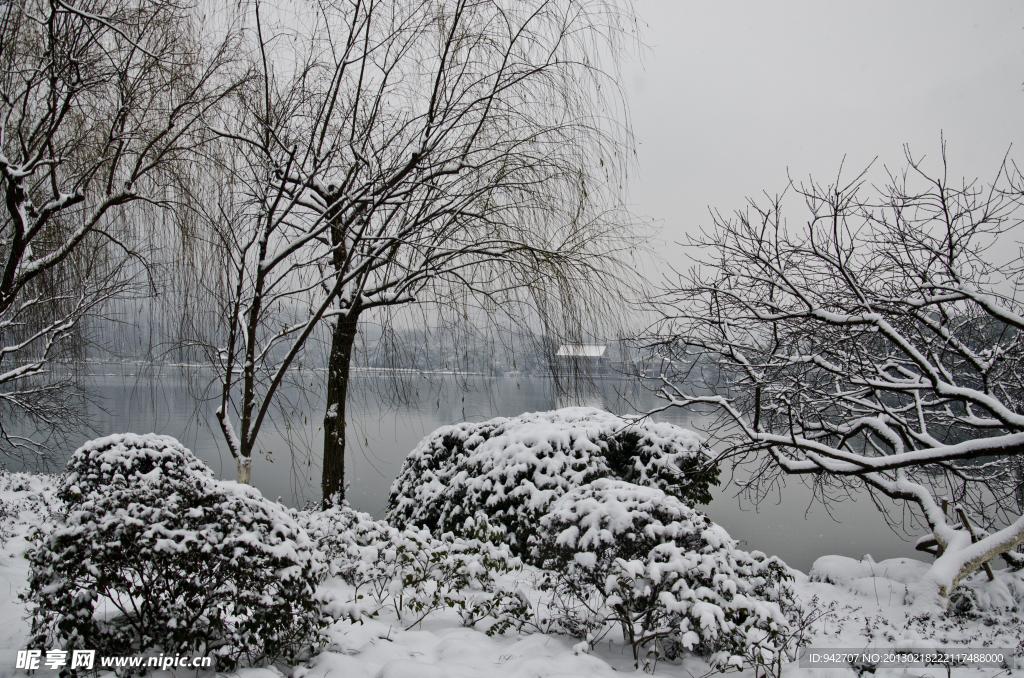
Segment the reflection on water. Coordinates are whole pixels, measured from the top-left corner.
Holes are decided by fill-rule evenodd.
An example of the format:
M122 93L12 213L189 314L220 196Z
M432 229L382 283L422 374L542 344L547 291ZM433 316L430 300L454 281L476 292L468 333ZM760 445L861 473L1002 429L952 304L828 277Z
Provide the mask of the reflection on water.
M570 402L559 402L544 379L511 377L455 379L409 375L402 383L406 403L383 407L378 404L386 390L369 375L355 376L350 394L349 452L345 467L349 501L357 508L381 517L391 485L406 455L417 442L439 426L464 421L476 421L575 404L601 407L621 415L654 408L658 404L650 393L618 393L622 384L606 379L593 394ZM927 558L891 531L868 497L842 503L830 513L811 501L811 491L798 480L792 479L756 509L736 499L736 486L719 488L706 513L749 548L776 555L805 572L817 556L835 553L858 558L869 552L875 559L903 556ZM127 372L95 376L95 388L104 401L104 410L92 411L95 429L100 434L129 431L139 433L154 432L174 436L196 453L222 478L235 479L235 466L218 431L210 429L214 404L205 402L198 407L183 375L172 369L159 376L136 376ZM304 402L296 386L282 393L282 402L289 402L288 425L265 425L253 465L253 482L267 496L297 506L319 498L320 469L315 459L322 448L322 404L318 401ZM656 419L696 429L709 422L698 415L672 410L655 415ZM317 390L319 376L311 373L307 382Z

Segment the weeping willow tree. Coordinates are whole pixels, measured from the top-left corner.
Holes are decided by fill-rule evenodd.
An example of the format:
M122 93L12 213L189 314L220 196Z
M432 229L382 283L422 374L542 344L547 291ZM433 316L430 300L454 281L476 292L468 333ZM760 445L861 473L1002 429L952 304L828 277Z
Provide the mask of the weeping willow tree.
M290 369L304 359L311 342L324 341L327 366L322 490L326 502L343 496L347 401L356 339L368 318L386 335L410 309L457 341L485 327L515 329L551 353L559 341L581 341L615 320L631 286L639 237L621 203L632 144L616 69L618 58L636 30L628 7L592 0L470 1L371 0L353 3L322 3L314 9L254 3L246 7L253 77L214 127L220 139L219 180L208 182L201 265L192 265L197 314L209 320L190 324L186 344L202 347L218 373L219 425L244 481L249 479L252 451Z
M86 321L133 288L146 267L147 244L142 232L148 215L172 206L183 160L202 141L199 121L222 100L231 87L221 75L230 62L231 40L212 43L201 33L194 9L176 1L88 0L65 2L28 1L0 5L0 186L5 198L0 220L0 447L4 454L42 461L61 437L80 432L85 419L73 363L83 357Z

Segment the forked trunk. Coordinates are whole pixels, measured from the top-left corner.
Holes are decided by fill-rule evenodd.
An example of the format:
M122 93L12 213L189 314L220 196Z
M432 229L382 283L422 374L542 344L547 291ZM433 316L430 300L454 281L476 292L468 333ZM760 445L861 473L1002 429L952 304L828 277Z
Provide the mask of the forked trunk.
M346 440L346 427L345 409L353 346L357 330L358 312L349 316L340 316L333 330L328 369L326 412L324 422L325 430L322 480L323 504L325 508L344 499L344 467Z

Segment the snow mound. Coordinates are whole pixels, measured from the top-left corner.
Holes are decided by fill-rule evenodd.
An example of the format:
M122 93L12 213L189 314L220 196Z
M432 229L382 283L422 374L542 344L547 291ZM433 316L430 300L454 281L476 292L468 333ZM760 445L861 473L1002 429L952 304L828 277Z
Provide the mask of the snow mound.
M327 631L331 639L328 650L313 658L307 666L294 669L292 678L374 678L378 677L417 678L467 676L514 678L611 678L618 675L607 662L596 656L576 652L566 638L539 633L513 638L493 639L476 630L464 628L446 628L435 632L421 631L403 631L392 624L374 620L357 625L347 621L338 622ZM242 678L250 678L243 671Z
M930 566L926 563L910 558L896 558L875 562L869 554L859 561L844 556L830 555L816 559L808 574L810 580L830 583L838 585L845 585L854 580L869 578L883 578L906 585L916 583L928 570Z
M920 561L908 558L896 558L875 562L869 554L859 561L845 556L832 555L819 558L815 561L808 575L810 581L830 583L859 596L890 604L903 605L911 600L911 586L920 580L929 569L929 565Z
M883 577L861 577L848 581L845 587L851 592L857 595L878 600L903 603L906 599L910 591L908 585Z
M976 571L970 578L960 583L951 596L949 610L950 614L977 618L981 618L992 612L1004 611L1024 616L1024 571L1003 570L994 570L995 579L990 582L983 570Z
M717 480L717 473L701 450L701 439L694 433L671 424L631 421L597 409L579 407L493 419L480 423L462 423L437 429L410 453L390 492L388 522L398 527L421 525L436 534L452 531L458 535L465 520L481 510L508 530L510 546L519 554L525 554L528 538L551 503L571 489L606 476L658 488L691 504L710 501L709 485Z
M808 575L809 581L829 583L859 596L884 602L902 605L912 603L914 587L930 569L930 564L912 558L895 558L875 562L869 554L859 561L844 556L830 555L816 559ZM955 589L951 598L949 611L951 615L976 616L988 610L1024 611L1024 571L1007 570L994 570L995 579L990 582L983 570L977 571Z

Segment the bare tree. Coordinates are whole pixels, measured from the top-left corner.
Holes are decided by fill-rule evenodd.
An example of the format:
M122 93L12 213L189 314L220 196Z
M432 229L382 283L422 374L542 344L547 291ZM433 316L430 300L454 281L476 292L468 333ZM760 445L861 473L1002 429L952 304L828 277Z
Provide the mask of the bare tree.
M395 61L379 61L348 75L355 86L335 136L339 161L320 177L296 171L296 185L308 185L314 206L330 219L331 267L344 282L345 292L337 301L329 357L322 487L325 502L344 493L345 409L353 347L360 316L375 309L417 304L452 309L455 317L468 317L468 308L486 309L520 325L534 318L554 334L555 327L580 327L584 303L596 318L615 289L614 251L630 244L620 213L613 211L625 150L605 119L600 87L615 88L615 82L599 66L601 49L616 50L626 16L605 3L557 1L507 3L461 1L423 11L424 7L411 2L403 15L385 24L390 33L400 26L415 29L402 37ZM338 77L345 77L346 59L338 59ZM570 316L556 323L553 311Z
M82 321L128 287L143 255L138 224L175 197L174 166L195 143L196 122L219 101L226 88L216 78L228 60L228 42L211 48L197 31L188 7L169 2L136 2L132 0L29 0L0 5L0 175L6 206L0 226L0 424L5 453L46 456L40 439L15 434L27 425L45 434L78 432L83 415L71 396L74 380L53 369L55 359L80 357Z
M221 135L246 154L253 235L231 247L231 284L225 283L225 360L221 362L222 426L243 471L277 388L321 322L331 323L322 490L326 501L343 494L346 404L353 347L361 318L368 314L387 324L396 307L420 305L440 319L457 318L459 322L502 316L517 325L581 326L587 313L597 316L614 303L631 234L619 202L629 146L626 129L615 78L601 67L602 59L614 62L630 16L613 5L585 0L405 2L371 1L320 5L318 15L274 22L259 2L252 7L259 85L239 108L241 118ZM304 24L302 40L281 41L295 22ZM234 407L242 429L235 435L227 418L228 404ZM242 390L233 396L232 366L238 366ZM303 308L302 319L282 320L273 314L294 312ZM237 263L242 254L250 258L251 273ZM226 229L230 233L250 232L244 226ZM280 350L270 362L272 344Z
M783 196L750 205L730 218L714 213L714 228L693 242L696 264L665 292L661 308L664 318L650 347L667 359L660 392L670 406L716 408L723 416L720 441L737 462L756 463L748 488L757 497L786 473L810 477L820 500L862 489L908 503L931 531L918 544L939 556L922 583L922 598L946 606L956 584L1000 554L1018 568L1024 559L1012 550L1024 540L1021 498L1024 443L1024 312L1019 297L1022 267L1014 238L1020 231L1022 176L1005 164L993 185L949 181L943 148L941 174L931 175L907 152L908 166L900 173L889 173L883 187L867 187L864 174L846 183L791 185L791 192L806 203L806 224L788 227L782 215Z
M236 464L240 483L251 483L251 461L263 423L272 420L280 388L291 380L290 370L303 357L307 341L327 315L341 288L323 262L327 251L320 244L329 226L322 217L310 211L287 187L272 152L287 139L286 123L297 114L295 96L302 83L286 82L284 91L275 89L275 76L268 70L263 76L247 78L224 119L214 129L220 140L207 148L202 179L191 189L193 212L179 243L173 310L179 320L179 348L214 368L215 379L197 396L217 401L216 420ZM256 4L256 20L259 27L259 8ZM294 152L294 146L285 146L286 152Z

